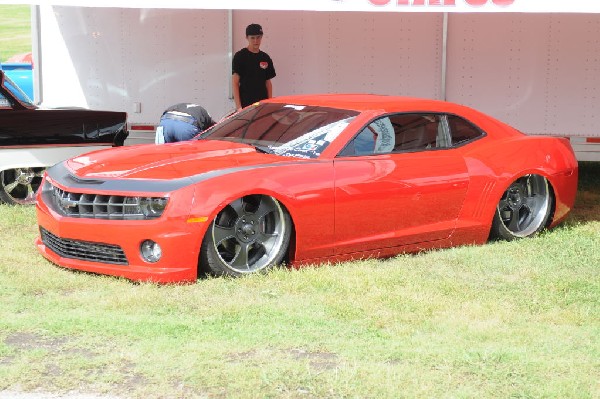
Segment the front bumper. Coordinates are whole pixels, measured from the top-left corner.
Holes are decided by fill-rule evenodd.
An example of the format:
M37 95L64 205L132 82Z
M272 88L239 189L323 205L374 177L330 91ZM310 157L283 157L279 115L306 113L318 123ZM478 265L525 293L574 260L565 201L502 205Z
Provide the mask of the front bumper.
M36 209L39 227L47 232L60 243L72 244L74 242L94 249L96 253L104 248L117 248L121 250L125 260L121 257L120 265L100 257L76 258L69 254L60 255L43 242L41 235L37 237L35 244L42 255L50 261L62 267L89 272L116 276L138 281L148 281L164 283L179 282L191 282L196 280L200 247L207 223L188 223L188 217L171 217L167 215L155 220L103 220L67 217L56 213L38 198ZM142 257L140 251L141 243L148 239L156 242L162 247L162 258L155 263L146 262Z

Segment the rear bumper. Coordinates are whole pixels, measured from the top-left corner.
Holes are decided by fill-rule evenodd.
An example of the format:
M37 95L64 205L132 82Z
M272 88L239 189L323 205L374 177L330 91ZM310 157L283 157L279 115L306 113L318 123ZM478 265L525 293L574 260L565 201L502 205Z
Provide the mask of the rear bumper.
M573 167L562 172L552 176L551 181L554 188L556 202L554 216L550 227L560 224L568 215L573 208L576 199L578 184L578 167L575 163Z

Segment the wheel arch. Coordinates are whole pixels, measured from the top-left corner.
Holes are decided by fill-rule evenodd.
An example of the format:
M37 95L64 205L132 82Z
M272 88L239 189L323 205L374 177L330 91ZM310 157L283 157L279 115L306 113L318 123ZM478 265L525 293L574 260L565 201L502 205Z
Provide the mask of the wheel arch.
M553 181L553 174L549 173L547 170L538 168L533 168L520 171L519 173L511 174L501 179L501 184L496 185L492 195L490 195L490 207L489 212L485 219L489 222L488 240L492 238L493 224L494 219L498 210L498 205L504 195L514 182L528 175L537 175L543 177L546 181L550 197L550 209L548 218L544 225L544 229L548 228L554 224L556 208L556 200L557 202L556 192Z
M297 216L294 206L290 210L290 205L293 201L290 193L262 188L256 188L240 191L236 191L225 197L219 201L218 205L213 208L206 220L204 231L199 237L199 241L195 247L197 251L197 269L198 277L209 275L208 267L201 262L202 252L202 246L206 235L210 230L210 226L222 210L232 202L243 197L248 196L257 195L268 196L275 199L290 218L291 226L290 238L287 253L284 259L284 263L288 266L294 262L296 255L296 234L297 236L296 225Z
M492 220L495 214L497 204L504 193L512 183L521 177L530 174L540 175L546 179L554 202L551 217L551 227L563 220L572 208L577 190L577 161L568 141L562 138L542 136L517 136L493 142L472 152L466 152L467 165L472 173L471 177L484 177L485 182L475 187L480 189L493 180L494 188L487 194L487 204L481 221L486 223ZM507 153L511 154L510 159L505 158ZM473 161L469 162L470 157Z

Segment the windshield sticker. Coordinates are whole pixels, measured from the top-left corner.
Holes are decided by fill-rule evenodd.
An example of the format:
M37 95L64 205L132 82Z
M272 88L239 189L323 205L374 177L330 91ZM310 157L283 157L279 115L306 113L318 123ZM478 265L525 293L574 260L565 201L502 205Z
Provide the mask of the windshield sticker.
M321 153L348 125L353 118L352 117L323 126L298 138L280 146L271 148L275 154L279 155L306 158L317 158Z
M291 105L285 105L284 108L291 108L297 111L301 111L305 109L305 106Z

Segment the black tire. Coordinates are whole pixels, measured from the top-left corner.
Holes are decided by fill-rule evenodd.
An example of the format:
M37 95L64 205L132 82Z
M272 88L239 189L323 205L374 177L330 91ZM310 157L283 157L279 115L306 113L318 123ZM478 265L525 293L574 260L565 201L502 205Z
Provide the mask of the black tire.
M512 183L504 193L497 206L489 238L496 239L512 240L532 236L544 229L549 223L554 207L554 196L546 178L539 175L525 175Z
M200 272L220 276L229 276L236 277L252 273L265 272L282 263L286 257L289 246L292 228L292 223L289 214L277 200L269 196L259 195L250 195L239 199L226 206L211 223L207 231L202 244L200 256Z
M0 171L0 201L13 205L25 205L35 203L35 195L41 183L45 168L27 168L19 168Z

